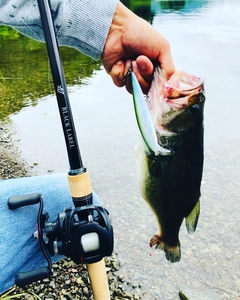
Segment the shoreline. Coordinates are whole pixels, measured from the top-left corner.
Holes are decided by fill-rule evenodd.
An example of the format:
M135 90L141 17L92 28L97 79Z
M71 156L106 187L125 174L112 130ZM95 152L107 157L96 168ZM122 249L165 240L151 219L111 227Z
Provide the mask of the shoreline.
M22 177L31 176L30 168L27 164L20 156L18 152L12 147L11 142L7 141L6 139L2 140L0 137L0 180L3 179L17 178Z

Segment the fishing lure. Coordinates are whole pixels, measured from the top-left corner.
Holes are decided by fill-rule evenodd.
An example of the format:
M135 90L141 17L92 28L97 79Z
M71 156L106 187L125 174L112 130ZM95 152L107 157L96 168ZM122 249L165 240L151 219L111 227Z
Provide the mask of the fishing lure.
M133 72L130 67L126 76L130 76L131 80L133 97L134 108L137 122L141 135L145 143L149 149L153 152L155 156L162 155L172 155L171 151L162 147L158 144L158 141L155 128L147 105L146 100L142 92L141 88L134 72Z

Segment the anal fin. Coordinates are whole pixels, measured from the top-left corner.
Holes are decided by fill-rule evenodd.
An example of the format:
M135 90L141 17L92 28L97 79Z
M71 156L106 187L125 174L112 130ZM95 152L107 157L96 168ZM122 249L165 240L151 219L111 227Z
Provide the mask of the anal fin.
M185 219L185 222L188 233L193 233L196 229L200 213L200 199L198 199L198 200L192 211L190 213Z

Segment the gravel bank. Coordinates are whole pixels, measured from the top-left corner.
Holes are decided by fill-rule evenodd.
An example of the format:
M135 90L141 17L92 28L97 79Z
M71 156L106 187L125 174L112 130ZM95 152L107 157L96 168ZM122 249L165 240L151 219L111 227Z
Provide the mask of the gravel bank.
M19 153L11 146L11 142L9 141L7 137L4 137L0 136L0 179L5 179L23 177L29 175L30 175L30 171L26 163L22 160L21 159ZM1 128L0 130L0 135L1 133Z

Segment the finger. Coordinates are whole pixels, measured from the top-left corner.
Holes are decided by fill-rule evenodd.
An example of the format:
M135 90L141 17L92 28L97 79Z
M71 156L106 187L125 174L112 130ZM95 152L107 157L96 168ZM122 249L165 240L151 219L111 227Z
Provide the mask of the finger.
M138 67L138 65L136 61L133 61L132 64L132 70L135 74L139 83L144 94L147 94L150 87L150 82L143 77L141 72ZM128 92L132 93L132 89L131 84L126 82L126 88ZM152 71L150 76L150 74L148 72L146 73L145 71L147 70L144 70L144 74L146 76L147 73L147 77L150 78L152 75Z
M169 80L172 75L174 74L175 70L175 68L171 54L170 45L167 41L164 43L164 47L165 48L161 49L161 53L158 59L161 68L163 72L163 74L166 80Z
M164 76L166 80L169 80L171 77L175 72L175 68L171 55L167 56L169 57L165 57L164 62L164 64L161 64L162 69L163 73Z
M153 64L149 58L143 55L139 55L141 56L137 57L136 61L139 72L144 79L150 83L152 80L154 68Z
M125 72L125 65L123 61L119 61L115 64L114 64L111 70L110 74L114 83L117 87L123 87L125 84L124 78Z

